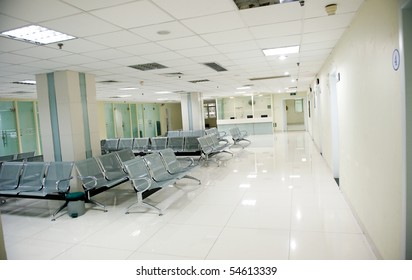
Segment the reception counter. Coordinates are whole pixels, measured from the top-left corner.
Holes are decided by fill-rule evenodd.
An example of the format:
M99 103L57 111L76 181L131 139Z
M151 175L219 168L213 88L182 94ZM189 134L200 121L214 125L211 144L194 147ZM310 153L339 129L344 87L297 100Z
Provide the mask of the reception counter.
M272 134L273 132L273 120L270 116L265 118L257 118L235 119L231 119L217 120L217 126L219 131L226 131L228 134L230 128L236 126L241 130L246 130L249 135Z

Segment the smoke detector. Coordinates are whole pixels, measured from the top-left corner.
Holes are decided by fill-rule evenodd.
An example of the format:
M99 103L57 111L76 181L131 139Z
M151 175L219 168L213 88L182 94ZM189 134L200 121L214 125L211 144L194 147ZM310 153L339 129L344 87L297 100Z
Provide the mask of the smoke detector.
M330 5L326 5L325 8L326 12L329 16L334 15L336 14L337 6L337 4L328 4Z

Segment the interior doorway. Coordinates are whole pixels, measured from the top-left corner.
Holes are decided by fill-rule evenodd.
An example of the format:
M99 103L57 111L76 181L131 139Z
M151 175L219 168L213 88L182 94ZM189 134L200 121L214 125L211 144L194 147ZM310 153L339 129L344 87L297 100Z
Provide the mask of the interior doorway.
M339 154L339 132L338 109L337 90L338 74L334 70L329 76L329 85L330 97L331 119L331 128L332 150L332 169L334 178L339 187L339 159L340 161Z
M305 109L304 111L305 105L304 107L305 102L303 98L296 98L292 99L285 99L283 103L284 111L284 127L286 131L304 131L305 129Z

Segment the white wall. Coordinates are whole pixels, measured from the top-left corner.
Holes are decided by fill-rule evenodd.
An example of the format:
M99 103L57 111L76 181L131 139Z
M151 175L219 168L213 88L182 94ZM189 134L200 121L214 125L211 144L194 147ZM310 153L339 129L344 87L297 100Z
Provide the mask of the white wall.
M332 162L330 108L330 97L328 89L328 75L335 70L340 73L341 81L337 83L340 154L340 183L341 189L380 256L385 259L402 259L402 169L403 165L402 132L402 101L400 87L400 74L392 69L391 60L394 49L399 47L398 28L398 9L396 1L378 0L364 2L349 28L322 69L319 74L321 94L319 94L321 116L316 109L312 111L312 133L319 131L319 137L314 137L316 143L323 147L323 155L328 163ZM323 120L319 123L313 120L319 117Z

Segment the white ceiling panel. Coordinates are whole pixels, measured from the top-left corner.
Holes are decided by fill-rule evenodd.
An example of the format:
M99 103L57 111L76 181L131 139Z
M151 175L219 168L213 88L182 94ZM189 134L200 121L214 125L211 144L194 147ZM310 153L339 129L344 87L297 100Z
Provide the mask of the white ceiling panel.
M301 7L298 2L293 2L280 5L271 5L266 7L262 7L250 9L245 9L240 11L241 17L245 22L247 26L255 26L269 24L299 20L303 18L304 7Z
M106 46L91 42L90 41L78 38L73 40L65 41L62 48L67 51L69 52L76 53L80 53L87 52L104 49L108 47Z
M237 12L229 12L207 16L182 20L182 23L186 25L190 29L199 34L205 34L214 32L218 32L237 29L245 27L244 23Z
M43 26L47 27L66 34L78 37L83 37L100 34L107 33L119 30L120 28L115 26L100 19L92 15L83 13L84 14L80 14L42 23Z
M83 10L87 11L99 9L126 3L132 1L130 0L80 0L62 0L62 1L77 7Z
M146 43L148 41L147 40L131 32L124 30L120 30L122 31L119 31L92 36L87 37L87 40L111 47L119 47L131 45L136 44Z
M61 49L55 44L40 46L0 37L0 98L4 98L4 93L28 91L26 86L11 83L20 79L34 79L35 73L45 73L62 70L69 70L94 74L96 78L97 99L122 101L127 99L108 99L119 92L118 87L144 84L139 92L129 99L135 101L156 101L154 91L165 90L202 92L206 96L226 96L233 93L238 86L255 83L252 92L277 92L280 88L295 85L289 79L252 82L249 78L281 75L286 71L299 80L298 88L305 91L348 27L363 0L336 0L338 7L337 16L327 16L324 9L327 0L308 0L303 8L297 3L265 6L247 10L238 10L233 0L41 0L0 0L0 30L28 25L37 22L46 27L78 37L72 40L64 41ZM280 61L278 57L264 57L262 49L286 46L297 45L301 47L299 54L289 55L286 60ZM140 71L127 66L154 62L166 65L164 70ZM228 70L223 72L217 72L204 65L205 62L215 62ZM210 79L210 84L196 84L188 82L197 79ZM105 80L120 80L115 85L99 83ZM180 78L169 73L182 72ZM31 95L12 95L26 98Z
M251 34L247 28L241 28L243 29L238 29L221 32L207 34L201 35L202 38L211 44L224 44L229 43L240 42L249 40L253 40L253 38Z
M60 50L57 46L55 48L43 46L36 46L34 47L21 50L20 50L13 52L14 54L26 56L32 56L33 58L42 59L47 59L55 57L64 56L69 55L70 53L64 50Z
M178 38L196 35L185 26L177 21L170 22L159 24L142 27L131 29L129 30L151 41L166 40Z
M13 40L8 38L0 37L0 52L9 52L24 49L28 48L33 47L33 45L26 42L16 41L18 40Z
M252 34L256 39L271 38L288 36L293 35L300 34L302 30L302 22L300 21L293 21L289 22L286 22L274 24L272 24L260 26L251 27L250 30Z
M207 15L222 13L224 12L237 10L236 6L232 0L189 0L191 1L183 0L153 0L153 2L166 11L178 19L191 18L199 17Z
M295 35L293 36L287 36L271 38L260 39L256 41L258 45L261 49L274 48L282 47L287 46L300 45L302 37L299 35Z
M347 27L352 20L354 15L353 13L349 13L351 14L346 14L331 16L317 18L309 19L304 20L304 33L317 32L321 32L327 30L343 28Z
M82 12L78 9L66 4L59 1L51 0L29 0L31 1L23 0L1 0L1 12L8 15L34 23L37 23L49 20L63 17Z
M206 46L209 44L198 36L190 36L192 37L187 37L183 38L175 39L160 41L157 43L168 49L173 50L181 50L185 49L196 48Z
M244 41L246 42L233 43L229 44L217 45L214 47L217 49L221 52L223 53L227 53L243 51L256 50L258 47L255 41Z
M150 2L146 0L141 0L130 3L109 8L107 8L90 12L100 18L122 27L125 28L131 28L143 26L170 21L174 19Z
M183 56L188 57L195 57L209 55L219 54L219 52L213 47L212 47L206 46L208 47L197 48L193 48L181 50L177 51L177 52Z
M62 66L65 65L75 65L82 64L95 61L95 59L79 54L74 54L70 55L67 55L63 56L55 57L49 60L51 61L63 64ZM46 60L41 60L44 61Z
M10 17L0 13L0 32L7 31L24 26L29 25L29 22L20 20L12 17Z
M338 29L334 29L323 31L311 33L306 33L302 35L302 44L307 44L325 41L333 40L337 40L341 37L345 30L344 28L340 28Z

